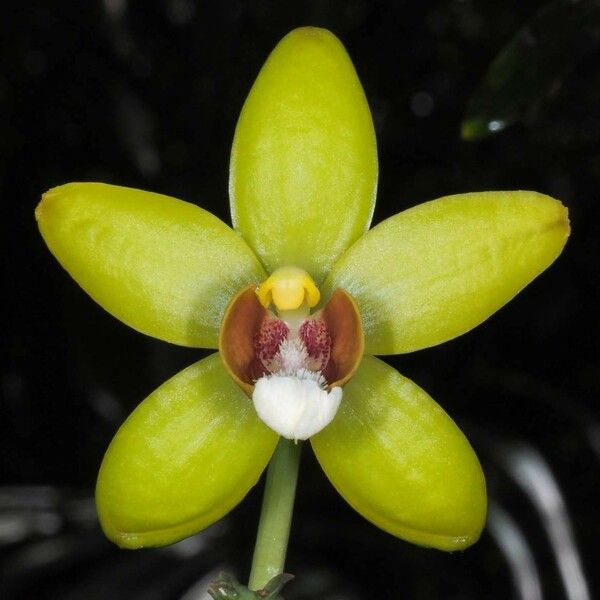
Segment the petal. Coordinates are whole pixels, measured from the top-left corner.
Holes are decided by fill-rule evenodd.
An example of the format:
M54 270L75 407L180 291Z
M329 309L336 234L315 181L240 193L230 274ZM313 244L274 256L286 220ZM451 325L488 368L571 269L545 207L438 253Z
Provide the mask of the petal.
M36 211L36 217L43 237L51 251L62 265L88 294L109 312L138 331L171 342L187 346L216 347L220 322L226 305L239 289L251 282L258 283L264 279L265 273L250 249L234 231L213 215L194 205L162 195L121 187L97 183L71 183L53 189L46 193Z
M335 387L329 392L323 388L316 376L312 377L305 372L304 377L291 375L274 375L262 377L256 382L252 396L254 406L260 419L272 429L285 438L297 441L307 439L322 429L332 421L339 407L342 396L342 391L341 387Z
M468 442L459 429L443 410L419 387L376 358L366 356L355 377L345 386L343 399L334 421L311 440L318 460L333 485L352 507L374 524L394 535L414 543L444 550L455 550L467 547L477 540L483 527L486 513L486 493L484 476L476 456Z
M465 333L486 319L511 299L556 259L566 242L569 232L568 210L558 201L533 191L471 193L447 197L422 204L393 216L376 226L352 247L334 267L324 286L323 296L327 297L335 288L343 288L352 294L359 306L365 332L365 352L376 354L403 353L435 345Z
M330 359L324 370L324 374L332 386L342 386L353 376L359 366L364 350L364 336L361 318L355 300L344 290L338 289L331 296L324 308L316 313L313 318L324 320L331 338L331 352Z
M270 273L277 267L292 265L306 269L317 281L321 281L331 266L344 250L365 231L370 222L374 205L377 179L377 158L375 134L366 98L350 59L340 41L331 33L322 29L307 27L294 30L279 43L263 67L244 105L237 127L232 150L230 173L230 196L233 223L261 259Z
M166 382L141 403L119 430L107 451L100 470L96 491L97 508L101 524L107 536L121 547L134 548L165 545L186 537L208 526L229 512L246 494L256 482L273 453L278 437L258 419L250 399L238 388L225 371L218 354L214 354L184 370Z
M219 351L225 367L231 377L246 393L251 394L253 389L253 382L267 372L267 365L276 355L282 341L287 337L289 330L286 324L262 306L257 296L255 286L248 286L237 294L231 301L226 309L221 328L219 342Z

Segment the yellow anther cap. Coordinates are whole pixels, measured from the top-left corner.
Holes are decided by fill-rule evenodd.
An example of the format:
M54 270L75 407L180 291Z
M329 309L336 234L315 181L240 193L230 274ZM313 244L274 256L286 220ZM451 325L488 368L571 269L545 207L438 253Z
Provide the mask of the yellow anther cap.
M278 310L294 310L298 308L305 302L311 308L318 304L320 297L320 293L315 283L308 273L299 267L282 267L273 272L257 289L257 295L262 305L267 309L272 302Z

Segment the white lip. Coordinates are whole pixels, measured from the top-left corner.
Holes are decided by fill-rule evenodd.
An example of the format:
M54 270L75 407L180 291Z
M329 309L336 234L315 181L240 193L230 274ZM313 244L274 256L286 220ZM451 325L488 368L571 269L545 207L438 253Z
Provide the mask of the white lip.
M329 393L321 387L318 374L302 370L293 375L271 375L260 378L256 382L252 397L255 408L260 419L272 429L287 439L304 440L319 432L332 421L339 407L342 396L342 389L336 386Z

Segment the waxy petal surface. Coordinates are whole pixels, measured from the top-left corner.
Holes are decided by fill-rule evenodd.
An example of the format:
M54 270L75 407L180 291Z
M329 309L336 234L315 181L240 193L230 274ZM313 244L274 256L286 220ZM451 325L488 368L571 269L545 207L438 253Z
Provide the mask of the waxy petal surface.
M444 550L455 550L467 547L477 540L483 527L486 513L486 493L484 476L476 456L463 434L446 413L418 386L378 359L366 356L355 375L346 385L340 408L333 422L310 440L318 460L333 485L352 507L380 528L407 541Z
M162 385L140 404L119 430L108 449L100 470L96 491L97 509L103 529L109 538L122 547L134 548L169 544L203 529L223 516L238 504L258 479L274 451L278 436L260 421L249 398L241 391L226 372L217 353L184 370Z
M244 241L229 227L213 215L193 204L158 194L98 183L72 183L55 188L46 193L35 212L41 232L51 252L84 290L111 314L138 331L179 345L217 348L220 322L228 302L245 285L262 281L266 275L259 262Z
M338 287L350 292L359 306L365 333L365 352L373 354L392 354L408 352L435 345L465 333L486 319L506 303L556 259L565 245L569 232L568 210L558 201L534 192L516 191L472 193L446 197L419 205L387 219L375 227L346 252L333 269L322 290L325 298Z
M230 197L233 223L261 259L269 272L280 266L293 265L306 269L318 283L342 252L368 228L374 205L378 170L375 134L367 101L351 61L340 41L327 30L308 27L292 31L276 47L263 67L242 109L233 144L230 171Z

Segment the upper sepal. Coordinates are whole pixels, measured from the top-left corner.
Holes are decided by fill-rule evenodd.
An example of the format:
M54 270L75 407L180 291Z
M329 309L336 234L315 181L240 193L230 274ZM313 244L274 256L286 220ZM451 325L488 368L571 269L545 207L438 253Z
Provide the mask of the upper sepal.
M370 112L362 87L348 55L339 40L327 30L311 27L293 30L273 50L252 88L240 115L232 148L230 171L230 198L233 223L260 258L269 273L283 265L295 265L308 271L318 284L341 253L368 228L374 207L378 168L375 135Z

